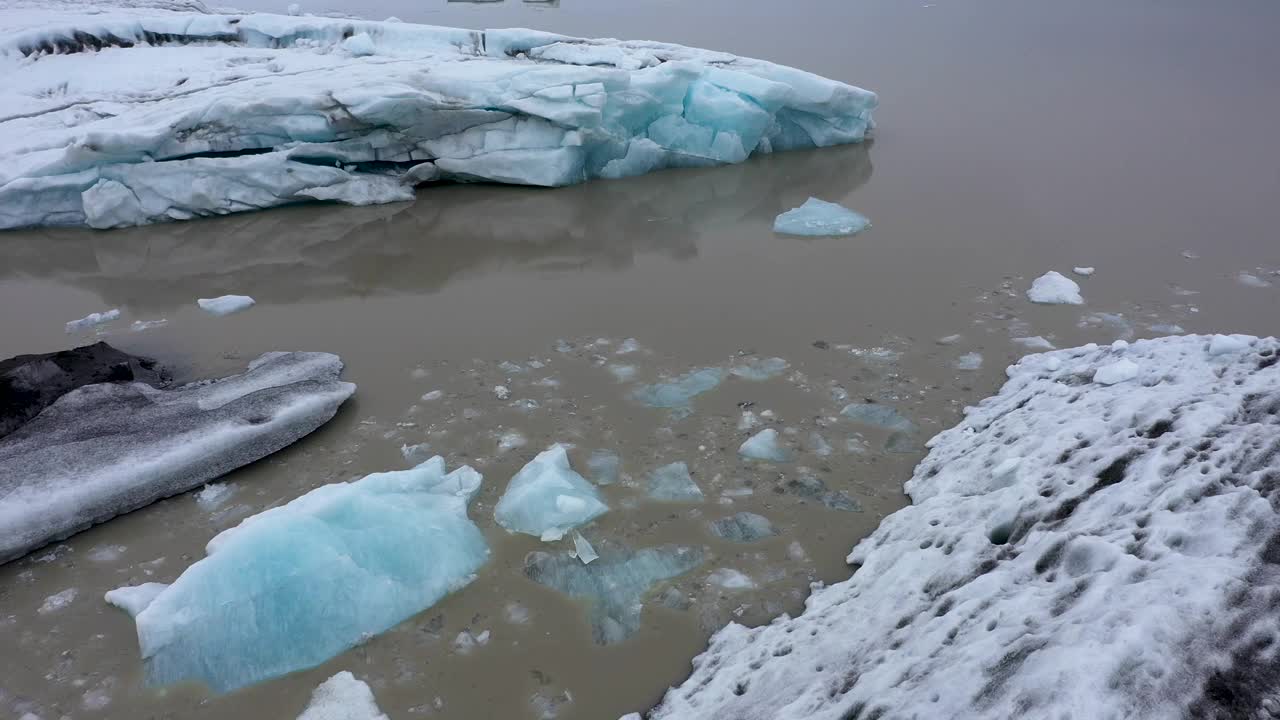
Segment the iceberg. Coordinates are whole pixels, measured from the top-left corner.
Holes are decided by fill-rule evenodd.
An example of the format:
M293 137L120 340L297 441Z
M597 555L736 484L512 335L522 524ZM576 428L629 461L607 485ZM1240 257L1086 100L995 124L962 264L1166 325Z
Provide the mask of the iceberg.
M154 0L120 8L55 2L11 12L0 48L0 66L6 76L0 143L0 228L42 225L84 225L101 229L204 216L317 200L363 205L411 200L419 183L450 181L555 186L636 175L670 167L702 167L741 162L752 155L860 142L871 127L877 96L869 91L769 62L659 42L584 39L524 29L470 30L405 23L304 16L207 12L199 2Z
M92 328L115 320L119 318L121 313L118 308L100 312L96 312L79 319L65 323L65 332L68 334L85 331Z
M648 494L651 499L670 502L701 501L704 497L702 491L692 479L687 466L685 462L674 462L655 469L650 475L648 485Z
M366 683L357 679L348 671L342 671L331 677L315 689L307 706L297 720L389 720L378 707L372 691Z
M887 405L876 403L852 403L842 408L841 415L853 421L893 431L910 432L914 430L914 424L895 409Z
M775 219L773 228L775 233L802 236L846 236L858 233L870 226L869 220L860 214L838 204L811 197L800 207L779 214Z
M201 681L221 693L318 664L421 611L469 582L488 558L489 549L477 526L467 516L467 504L481 486L482 475L466 465L446 474L444 459L438 456L410 470L372 474L355 481L324 485L282 506L266 510L215 536L206 547L207 557L192 565L134 615L148 682L166 684L184 680Z
M1028 299L1032 302L1042 304L1067 304L1078 305L1083 303L1079 285L1074 281L1055 271L1050 271L1036 279L1026 293Z
M243 311L253 306L255 302L253 298L245 295L225 295L215 298L202 298L197 300L198 306L207 313L216 316L224 316Z
M580 475L572 469L564 446L556 445L538 455L515 475L495 507L494 516L498 524L509 531L529 534L547 541L558 540L569 531L609 511L598 491Z
M338 379L343 366L339 357L328 353L274 352L255 358L243 374L161 390L140 382L91 384L66 393L0 442L0 563L7 562L41 546L166 497L189 490L290 445L329 421L356 386Z
M742 443L739 449L739 453L743 458L775 462L788 462L791 458L790 452L778 444L778 432L772 428L768 428L761 431Z
M717 718L1011 718L1228 718L1265 716L1274 704L1274 682L1259 669L1273 667L1278 555L1276 456L1280 436L1280 340L1234 336L1247 346L1233 354L1213 355L1211 335L1135 341L1125 353L1160 381L1108 386L1086 380L1116 359L1112 348L1087 346L1028 356L1008 369L1008 381L997 394L970 408L960 423L930 440L930 450L904 487L914 503L887 517L847 558L856 567L850 579L813 591L802 614L753 628L732 624L717 632L687 679L644 716L653 720Z
M597 560L588 565L566 553L533 552L526 557L524 571L528 578L570 596L589 601L588 614L595 642L602 645L620 642L639 630L643 597L655 583L681 575L702 563L704 554L701 548L671 545L634 550L613 542L600 544Z
M734 515L714 521L710 525L712 531L717 537L734 542L752 542L775 535L776 531L768 519L758 514L747 512L741 512Z

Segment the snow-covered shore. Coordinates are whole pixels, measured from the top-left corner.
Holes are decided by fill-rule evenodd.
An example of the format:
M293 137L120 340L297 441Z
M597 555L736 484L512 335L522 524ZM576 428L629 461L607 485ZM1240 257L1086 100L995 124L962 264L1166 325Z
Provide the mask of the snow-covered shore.
M483 181L548 186L635 175L662 168L739 163L753 154L858 142L871 126L876 94L795 69L723 53L647 41L588 40L523 29L477 31L393 22L271 15L208 13L196 2L113 5L0 1L0 68L7 80L0 92L0 154L10 160L0 168L0 227L79 224L107 228L233 212L310 200L367 204L412 199L414 185L431 181Z
M687 681L670 691L648 717L659 720L704 718L842 720L877 718L1102 718L1249 717L1276 705L1274 676L1280 665L1276 604L1280 597L1280 491L1280 342L1241 336L1189 336L1069 349L1029 356L1008 370L1009 380L998 394L969 410L961 424L936 436L906 488L915 503L888 518L848 556L859 567L849 580L814 592L803 614L754 629L732 624L715 635ZM1132 363L1137 370L1119 383L1098 382L1118 363Z

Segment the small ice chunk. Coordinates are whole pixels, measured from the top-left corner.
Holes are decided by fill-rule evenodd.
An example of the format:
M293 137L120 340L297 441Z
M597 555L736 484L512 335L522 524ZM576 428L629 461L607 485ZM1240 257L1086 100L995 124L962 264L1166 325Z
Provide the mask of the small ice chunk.
M844 236L856 234L870 226L869 220L860 214L837 204L810 197L804 204L797 208L782 213L774 219L774 233L804 236Z
M253 298L243 295L226 295L214 298L201 298L197 300L198 306L207 313L216 316L224 316L243 311L253 306L255 302Z
M601 449L592 452L587 461L587 466L591 474L591 478L596 484L601 486L610 485L618 481L620 469L620 458L617 453L610 450Z
M348 671L341 671L318 686L314 691L307 706L297 720L389 720L378 707L372 691L366 683L357 679ZM296 14L297 5L290 5L290 14Z
M910 433L902 431L895 431L890 434L885 443L885 451L892 453L912 453L916 452L918 445Z
M454 651L463 654L467 654L476 648L487 644L491 636L490 630L486 630L476 634L468 630L464 630L455 637L453 644Z
M830 490L823 480L807 472L802 471L796 478L787 481L774 490L806 498L816 500L829 509L853 512L861 511L861 505L855 500L843 492Z
M498 400L507 400L510 396L510 392L509 388L503 385L496 385L493 389L493 393Z
M134 332L139 332L148 330L163 326L167 324L169 320L162 318L159 319L146 321L142 320L133 321L129 329Z
M1094 274L1096 270L1094 267L1074 267L1073 272L1079 275L1084 276L1090 276Z
M768 428L761 431L741 444L739 454L746 458L760 460L776 462L788 462L790 458L790 453L778 444L778 432L772 428Z
M556 445L536 456L514 476L495 508L495 518L499 525L512 532L519 532L539 537L545 541L557 540L570 530L608 511L597 490L571 468L564 446Z
M1035 280L1026 295L1031 302L1043 304L1071 304L1076 305L1083 304L1084 300L1081 295L1079 285L1056 271L1050 271Z
M222 483L210 483L194 493L194 498L199 507L206 511L211 511L216 509L226 501L235 491L235 485L223 481Z
M1138 375L1139 367L1135 362L1126 358L1122 358L1116 361L1101 367L1096 370L1093 377L1094 382L1105 385L1112 385L1134 379Z
M577 558L586 566L599 557L591 544L579 532L574 532L573 537L573 541Z
M512 430L504 433L499 437L498 444L499 451L504 452L517 448L522 447L527 444L527 439L521 432Z
M740 512L734 515L714 521L710 524L712 532L717 536L723 539L735 542L753 542L776 534L776 530L768 519L758 514L747 512Z
M422 395L420 399L423 401L429 402L437 400L443 396L443 392L437 389L428 392Z
M786 370L789 366L786 360L777 357L763 359L753 358L731 368L730 373L735 376L749 381L764 381L776 376Z
M1183 334L1185 331L1183 327L1177 324L1163 323L1159 324L1150 325L1149 328L1152 332L1168 335L1172 335Z
M662 501L700 501L704 497L702 491L692 479L687 466L685 462L674 462L658 468L652 472L649 478L648 494L651 499Z
M621 355L633 353L639 351L641 347L635 338L626 338L619 346L615 352L615 354Z
M113 321L119 318L121 314L120 309L113 309L105 311L92 313L80 319L65 323L65 332L69 334L83 331L102 324Z
M1241 271L1237 276L1237 281L1241 284L1249 287L1262 288L1271 287L1271 282L1263 279L1252 273Z
M852 403L842 408L841 415L856 422L891 430L909 432L914 430L914 424L895 409L887 405L876 403Z
M963 355L956 359L954 366L957 370L966 371L975 371L981 368L983 363L983 356L979 353L975 352L971 352Z
M1029 337L1017 337L1012 339L1013 342L1030 350L1052 350L1056 348L1052 343L1041 336L1031 336Z
M427 368L417 367L410 372L410 377L415 380L421 380L430 376L430 372Z
M431 448L429 443L419 443L411 445L402 444L400 449L401 453L405 460L414 465L416 465L430 458Z
M748 576L737 570L729 568L720 568L709 574L707 578L708 583L722 589L732 591L753 589L758 585Z
M618 382L629 382L635 378L637 370L634 365L610 364L608 367L609 372L613 375Z
M1233 354L1245 351L1249 348L1249 343L1239 336L1228 336L1219 334L1212 337L1210 341L1208 351L1210 356L1216 356L1228 354Z
M962 335L958 334L954 334L938 338L935 342L939 345L947 346L955 344L963 339Z
M809 557L801 544L797 541L792 541L788 546L787 550L789 558L798 563L805 563L809 561Z
M93 548L88 554L89 560L93 562L104 563L116 562L128 548L123 545L101 545Z
M342 43L343 48L354 57L362 57L375 54L376 50L373 40L367 32L362 32L353 35L345 39Z
M651 407L675 409L687 409L695 396L709 391L717 387L723 379L723 371L716 368L704 368L691 372L672 381L643 386L637 389L633 395L638 401Z
M522 625L528 623L530 618L530 611L524 606L515 602L508 602L504 609L504 616L507 622L511 624Z
M498 364L498 369L509 375L513 375L522 373L526 370L523 366L509 361L503 361Z
M104 600L108 603L123 610L131 616L135 617L150 605L158 595L168 587L167 583L148 582L140 585L120 587L105 593Z
M759 419L755 413L749 410L747 411L743 411L737 425L738 430L749 430L759 426Z
M78 594L78 589L73 587L46 597L37 612L42 615L56 612L63 609L74 601Z
M1119 339L1130 339L1134 337L1134 330L1132 325L1121 313L1095 312L1082 317L1077 326L1081 328L1089 328L1110 327L1116 334Z
M820 433L816 431L811 431L808 437L808 446L811 452L821 457L825 457L831 455L834 449Z

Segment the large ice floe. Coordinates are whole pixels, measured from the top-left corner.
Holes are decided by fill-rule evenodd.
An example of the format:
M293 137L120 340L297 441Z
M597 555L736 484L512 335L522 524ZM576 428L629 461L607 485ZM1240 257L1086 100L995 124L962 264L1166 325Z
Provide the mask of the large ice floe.
M338 379L343 366L338 356L325 353L277 352L258 357L243 374L161 390L141 382L88 384L66 393L0 442L0 562L11 560L36 548L155 501L191 489L288 446L327 422L356 387Z
M324 485L282 506L256 514L209 540L206 558L195 563L148 603L119 601L119 590L107 598L134 614L147 680L155 685L195 679L220 693L318 664L421 611L470 581L490 552L482 534L467 516L467 504L481 486L482 476L466 465L446 474L444 459L437 456L410 470L372 474L352 482Z
M1280 590L1280 343L1271 338L1184 336L1030 355L1008 370L1009 381L997 395L968 410L961 424L938 435L905 488L914 504L888 517L847 559L858 567L851 579L814 592L802 615L753 629L731 624L715 635L684 685L670 690L650 716L653 720L704 718L838 720L878 718L1052 718L1062 720L1261 717L1275 702L1280 628L1275 611ZM1096 382L1097 372L1123 359L1137 367L1133 379L1116 385Z
M63 1L7 0L0 7L0 69L7 80L0 92L0 184L0 227L71 224L107 228L241 211L308 200L369 204L412 199L415 184L445 180L558 186L667 168L737 163L754 154L862 141L872 122L876 94L802 71L729 54L648 41L591 40L521 29L479 31L392 22L255 14L210 14L198 2L81 4Z

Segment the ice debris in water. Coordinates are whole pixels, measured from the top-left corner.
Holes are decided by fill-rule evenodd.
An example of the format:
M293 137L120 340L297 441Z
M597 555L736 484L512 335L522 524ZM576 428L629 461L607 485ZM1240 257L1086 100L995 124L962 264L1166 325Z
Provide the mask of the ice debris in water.
M866 217L840 205L811 197L804 204L797 208L779 214L775 219L773 228L775 233L803 236L845 236L855 234L869 227L870 223Z
M467 504L481 486L481 475L466 465L446 474L444 460L438 456L410 470L372 474L355 481L323 485L282 506L266 510L215 536L206 546L207 557L193 564L134 617L148 681L156 685L196 679L220 693L314 666L426 609L445 595L467 584L490 554L483 535L467 516Z
M1096 312L1083 316L1077 324L1081 329L1111 328L1118 339L1127 340L1132 339L1135 334L1132 324L1120 313Z
M885 717L1002 720L1009 718L1254 718L1272 703L1272 678L1257 675L1274 661L1276 566L1276 447L1280 445L1280 341L1249 338L1246 352L1213 356L1208 335L1137 341L1125 353L1161 380L1117 387L1078 382L1115 361L1114 349L1088 346L1029 356L1008 370L1009 379L999 393L973 406L959 424L930 440L931 449L904 487L914 504L887 517L847 558L859 567L848 580L813 591L802 614L753 629L731 624L715 635L687 678L645 716L653 720L748 717L787 720L848 717L851 708L886 708ZM1012 475L996 475L1012 458L1023 458Z
M1165 335L1182 334L1185 332L1184 328L1178 324L1166 323L1157 323L1149 326L1149 330L1154 333Z
M462 654L468 654L477 647L482 646L487 644L491 635L490 631L486 630L476 634L468 630L464 630L455 637L453 644L453 648L455 652Z
M802 469L795 478L784 481L777 490L800 497L815 500L830 509L842 511L855 512L861 511L861 505L855 500L842 491L830 490L825 481Z
M767 428L756 434L741 444L738 453L745 458L776 462L788 462L791 458L790 452L778 444L778 432L772 428Z
M1047 304L1069 304L1076 305L1083 304L1084 300L1080 293L1079 284L1055 271L1050 271L1035 280L1026 294L1028 299L1034 303Z
M131 616L136 616L144 609L153 602L159 594L169 587L167 583L149 582L134 586L126 586L106 592L104 596L105 602L123 610Z
M786 360L776 357L770 358L753 358L732 367L729 372L734 376L751 381L762 381L770 379L785 371L789 366Z
M1095 272L1095 267L1074 267L1073 272L1079 275L1084 276L1092 276Z
M660 42L583 39L524 29L476 30L349 19L261 14L171 12L152 1L86 15L71 2L37 13L18 13L0 45L6 92L0 158L0 227L77 223L106 228L243 211L312 199L364 204L411 200L417 183L453 180L551 186L636 175L669 167L704 167L743 161L757 154L859 142L871 126L877 97L871 92L769 62ZM59 49L57 78L70 83L66 90L50 93L50 70L29 60L41 48ZM80 49L109 48L110 63ZM82 113L80 107L111 107L110 113ZM158 53L172 62L147 59Z
M650 475L648 481L648 494L650 498L660 501L700 501L704 497L702 491L692 479L687 466L685 462L674 462L655 469Z
M707 578L708 583L719 588L732 591L752 589L757 586L754 580L740 571L729 568L720 568L709 574Z
M134 332L141 332L167 325L168 320L163 318L152 320L138 320L133 322L129 329Z
M511 394L509 388L503 385L496 385L493 389L493 393L498 400L508 400Z
M954 367L958 370L965 371L974 371L980 369L983 363L983 356L976 352L971 352L960 356L954 363Z
M623 355L633 353L639 351L641 347L635 338L628 338L620 344L614 354Z
M618 382L629 382L635 378L637 370L634 365L610 364L608 370Z
M367 683L355 678L350 671L343 671L336 674L321 684L314 690L307 706L297 720L389 720L378 707L374 696ZM291 12L297 5L292 5Z
M604 486L614 484L619 479L620 465L620 458L617 453L610 450L594 450L587 460L587 466L591 474L591 479L598 485Z
M597 490L571 468L565 448L561 445L556 445L539 454L514 476L495 508L495 518L499 525L512 532L519 532L539 537L545 541L557 540L570 530L587 522L608 511Z
M504 452L521 447L527 444L527 439L523 434L518 431L513 430L505 432L499 437L498 444L499 451Z
M65 332L69 334L83 331L102 324L113 321L119 318L121 314L120 309L113 309L105 311L92 313L80 319L65 323Z
M197 300L198 306L207 313L216 316L224 316L243 311L253 306L255 302L253 298L243 295L226 295L214 298L201 298Z
M528 623L530 618L530 611L524 606L515 602L508 602L504 608L504 616L507 622L511 624L522 625Z
M842 408L841 415L853 421L885 429L906 432L914 431L914 424L895 409L887 405L878 403L852 403Z
M747 410L742 412L742 413L737 424L737 430L749 430L758 426L760 421L755 412Z
M42 615L59 611L66 607L75 600L78 594L78 588L69 588L47 597L36 611Z
M1249 287L1262 288L1272 287L1272 283L1259 277L1255 274L1243 271L1237 274L1237 281L1241 284Z
M713 533L720 538L735 542L752 542L775 535L776 531L768 519L758 514L747 512L742 512L714 521L710 525Z
M703 368L689 373L671 381L642 386L634 391L633 397L643 404L653 407L688 411L693 398L717 387L723 379L724 372L717 368Z
M830 456L833 452L833 448L825 438L818 431L812 431L808 437L808 447L811 452L821 457Z
M1012 339L1013 342L1022 346L1029 350L1051 350L1056 348L1053 344L1041 336L1032 336L1028 337L1016 337Z
M209 511L215 510L227 500L234 492L236 488L232 483L210 483L200 490L194 493L194 499L201 509Z
M952 345L962 340L963 336L959 334L953 334L947 336L941 337L936 340L936 344L946 346Z
M532 552L525 558L524 573L532 580L571 596L588 600L588 614L595 642L608 645L621 641L639 629L642 598L655 582L678 576L701 564L704 552L699 548L670 545L634 550L613 542L603 542L597 549L599 559L586 566L568 553Z
M578 532L574 532L573 537L574 549L574 553L581 562L585 565L589 564L599 557L590 542Z

